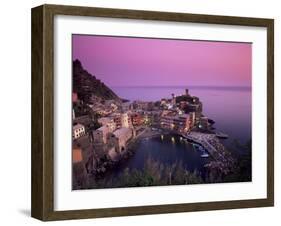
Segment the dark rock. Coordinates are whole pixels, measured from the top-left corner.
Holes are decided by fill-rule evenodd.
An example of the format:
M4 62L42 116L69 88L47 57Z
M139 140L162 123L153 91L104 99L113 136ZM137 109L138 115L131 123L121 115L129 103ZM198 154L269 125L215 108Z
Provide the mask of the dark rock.
M75 92L78 94L78 98L83 101L87 103L89 103L91 99L91 96L94 95L101 98L106 100L110 100L110 99L118 101L122 101L115 93L102 82L93 75L88 72L88 71L84 69L81 63L77 58L73 63L73 92Z

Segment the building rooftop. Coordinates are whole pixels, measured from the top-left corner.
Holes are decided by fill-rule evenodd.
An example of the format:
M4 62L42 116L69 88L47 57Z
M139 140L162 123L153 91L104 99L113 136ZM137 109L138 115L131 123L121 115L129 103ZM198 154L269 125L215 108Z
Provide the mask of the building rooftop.
M118 129L113 133L116 137L120 137L125 135L131 132L131 130L132 129L123 127L119 129Z
M189 116L189 114L185 113L186 114L182 114L177 117L184 118L188 118Z
M101 127L96 130L103 131L107 130L106 131L109 129L108 128L105 124L104 126Z
M170 119L175 119L173 120L180 119L184 119L189 118L189 114L174 115L169 114L167 115L162 116L163 118Z
M130 106L132 104L129 102L126 102L122 103L122 106Z
M102 124L105 124L110 122L111 121L113 120L109 117L102 117L98 119L98 122Z
M84 125L83 125L79 123L73 126L73 130L79 129L80 128L84 128Z

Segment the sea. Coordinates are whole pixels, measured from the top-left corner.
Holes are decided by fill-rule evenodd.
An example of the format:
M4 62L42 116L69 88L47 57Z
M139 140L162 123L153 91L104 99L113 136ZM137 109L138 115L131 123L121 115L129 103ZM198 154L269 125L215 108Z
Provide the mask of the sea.
M203 114L207 117L215 121L214 127L219 131L225 133L229 136L229 140L236 140L241 143L245 143L251 139L251 110L252 108L251 103L252 93L250 87L207 87L203 86L189 87L179 86L181 87L112 87L112 89L118 96L131 101L137 100L150 101L155 101L160 100L163 98L171 98L171 94L179 95L184 94L186 88L188 89L190 95L199 97L203 105Z

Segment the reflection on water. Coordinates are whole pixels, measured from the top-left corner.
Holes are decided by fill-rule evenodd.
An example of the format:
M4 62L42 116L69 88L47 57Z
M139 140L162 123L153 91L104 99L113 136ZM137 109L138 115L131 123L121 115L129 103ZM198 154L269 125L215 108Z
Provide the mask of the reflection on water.
M187 169L192 171L195 169L201 169L207 160L201 157L201 153L196 146L184 140L177 136L163 135L163 139L160 137L153 138L146 140L142 140L137 147L137 149L133 157L127 162L126 167L142 169L145 161L149 157L156 159L165 164L171 164L175 162L182 162L183 166Z
M180 165L185 169L191 172L196 171L200 172L200 174L204 175L204 165L209 162L211 157L203 155L207 153L199 145L188 142L184 139L178 136L168 135L160 135L159 137L149 138L143 139L137 144L134 155L122 163L117 165L114 169L108 172L105 176L107 180L111 180L113 178L123 174L126 169L132 170L135 169L139 170L143 170L148 159L156 160L158 164L162 164L164 166L172 166L173 164Z

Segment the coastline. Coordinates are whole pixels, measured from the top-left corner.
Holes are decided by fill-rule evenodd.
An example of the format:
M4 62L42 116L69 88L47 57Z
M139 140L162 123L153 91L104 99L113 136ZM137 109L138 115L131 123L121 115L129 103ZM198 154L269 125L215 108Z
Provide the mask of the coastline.
M93 140L96 144L93 151L97 154L94 165L90 170L91 178L95 178L99 181L107 180L108 175L115 174L115 172L129 165L131 171L138 170L139 175L146 173L145 168L139 168L141 162L145 162L150 154L160 156L154 156L154 160L160 165L163 164L167 166L167 170L175 164L180 163L176 159L174 163L168 162L162 162L164 158L176 158L180 157L190 167L181 169L184 177L186 169L190 173L197 170L203 173L206 169L212 178L204 179L199 183L204 183L208 180L214 182L223 180L224 176L233 173L232 163L233 159L220 139L225 139L229 136L225 133L219 133L217 129L213 127L218 119L213 120L214 114L209 119L209 113L204 110L202 101L198 95L191 95L187 88L185 92L178 95L172 92L168 98L163 97L161 93L156 93L162 97L156 101L130 101L131 99L120 98L122 103L117 102L113 100L99 102L91 107L92 111L97 112L97 125L93 131ZM190 131L205 136L211 135L212 137L206 146L206 140L186 139ZM194 161L195 166L190 162L192 153L198 156L200 160ZM177 153L174 147L185 143L187 150L183 150L181 147L177 147L181 150ZM134 94L144 99L150 92L141 95L136 91ZM162 91L166 93L170 92L164 89ZM196 143L199 149L194 148ZM150 150L147 154L145 149ZM217 96L212 98L218 100ZM192 152L192 145L195 152ZM204 162L202 171L202 161ZM187 147L191 145L191 149ZM167 150L168 145L170 149ZM126 173L125 171L120 174Z

